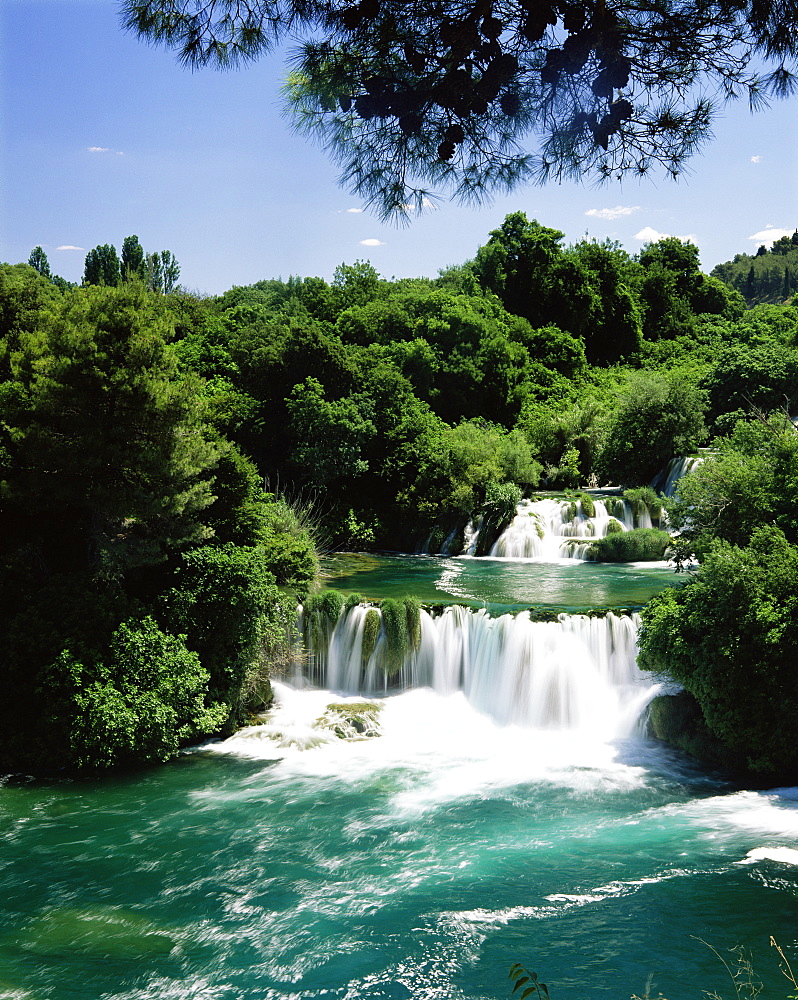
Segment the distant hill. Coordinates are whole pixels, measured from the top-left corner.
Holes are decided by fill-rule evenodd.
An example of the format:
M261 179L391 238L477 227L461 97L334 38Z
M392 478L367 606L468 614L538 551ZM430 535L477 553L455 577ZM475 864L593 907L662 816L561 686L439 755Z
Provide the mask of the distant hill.
M741 293L749 306L761 303L784 303L791 299L798 290L798 228L791 236L785 236L774 242L769 251L763 244L755 255L737 254L732 261L719 264L711 271L711 275L721 280Z

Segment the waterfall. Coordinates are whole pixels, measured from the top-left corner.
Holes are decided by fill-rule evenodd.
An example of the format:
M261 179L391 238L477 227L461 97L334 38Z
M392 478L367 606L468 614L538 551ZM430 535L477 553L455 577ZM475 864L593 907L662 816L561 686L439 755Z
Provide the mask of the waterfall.
M651 527L651 520L647 513L635 521L630 505L619 498L591 499L589 510L585 510L584 501L546 499L535 501L523 500L518 504L516 516L490 550L490 556L514 559L537 559L541 561L554 561L565 558L586 560L592 541L612 531L625 531L635 527Z
M471 519L466 526L464 532L464 540L463 549L461 554L472 556L475 554L484 518L481 514L475 519Z
M659 473L655 480L656 484L663 483L661 487L657 486L666 497L674 496L676 485L681 478L693 470L705 460L699 456L679 456L672 459L665 470Z
M462 691L473 707L502 723L579 732L605 738L631 734L643 709L658 688L636 666L638 617L611 614L600 617L562 614L553 622L533 622L528 612L497 617L459 606L451 606L435 617L421 610L419 634L407 644L402 662L386 667L386 636L382 626L377 637L364 640L370 615L373 628L379 610L360 605L343 612L332 630L303 623L308 682L346 695L383 695L396 690L426 687L444 695Z

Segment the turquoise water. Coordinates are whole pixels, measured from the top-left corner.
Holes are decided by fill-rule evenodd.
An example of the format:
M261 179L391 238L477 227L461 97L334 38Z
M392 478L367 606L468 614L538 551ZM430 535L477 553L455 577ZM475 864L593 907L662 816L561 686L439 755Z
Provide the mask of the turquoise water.
M675 573L673 567L664 563L604 564L569 559L558 562L481 558L400 555L388 556L338 554L324 558L325 584L346 593L354 592L369 600L412 594L427 604L463 603L499 612L533 606L554 611L576 611L606 607L639 607L666 586L680 586L686 575Z
M770 987L766 997L783 996L768 935L796 955L796 866L766 859L740 864L753 849L795 845L798 834L796 800L775 794L733 790L655 746L637 740L601 748L495 728L456 699L442 700L417 692L393 699L383 739L283 753L259 749L197 752L149 774L90 785L3 788L0 793L1 857L0 996L48 998L479 998L507 997L507 968L518 959L539 972L557 1000L641 995L650 974L667 998L700 997L700 987L732 994L719 961L696 936L723 950L737 943L750 948ZM423 724L434 719L443 730L434 736Z
M336 694L277 684L279 707L269 724L190 752L161 769L92 783L0 783L0 997L18 1000L283 1000L389 998L420 1000L491 1000L510 996L509 966L518 960L541 974L554 1000L620 1000L644 992L649 976L668 1000L701 997L703 989L734 997L727 973L711 949L749 948L770 1000L789 993L768 943L772 933L798 966L798 790L742 790L643 737L604 742L581 731L502 726L467 702L463 693L413 689L382 700L381 737L346 742L320 730L317 721ZM402 595L412 578L422 599L438 604L444 594L501 608L534 602L556 608L631 603L662 571L621 568L609 584L575 566L556 571L527 564L409 558L371 564L338 580L370 597L387 596L386 564L396 568Z

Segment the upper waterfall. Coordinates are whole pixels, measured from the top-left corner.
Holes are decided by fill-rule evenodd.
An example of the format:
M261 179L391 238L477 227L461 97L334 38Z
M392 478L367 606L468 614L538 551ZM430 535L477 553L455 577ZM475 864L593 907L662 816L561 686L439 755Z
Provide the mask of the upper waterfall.
M678 481L705 461L702 456L677 456L670 460L668 466L659 473L651 485L668 497L673 497Z
M489 554L495 557L549 561L561 559L586 559L591 542L613 531L627 531L635 527L651 527L652 521L646 508L636 515L628 502L619 497L600 499L578 500L573 501L552 499L523 500L518 505L515 518L493 545Z

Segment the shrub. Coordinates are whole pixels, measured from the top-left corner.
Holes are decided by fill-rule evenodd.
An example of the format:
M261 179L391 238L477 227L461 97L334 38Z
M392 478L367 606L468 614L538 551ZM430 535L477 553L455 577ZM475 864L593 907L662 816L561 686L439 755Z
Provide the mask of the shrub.
M583 514L588 518L593 518L595 515L595 503L593 498L590 494L584 493L580 493L579 498Z
M640 517L643 512L647 510L653 522L659 522L662 515L662 499L650 485L636 488L624 490L623 498L629 503L636 519Z
M87 669L64 652L52 669L59 672L69 672L80 685L73 701L74 716L70 736L71 761L79 767L103 767L168 759L176 754L182 744L219 729L227 715L226 705L206 706L204 701L209 675L201 666L198 655L186 648L183 638L163 633L152 618L121 624L113 636L108 661Z
M694 579L683 588L669 588L654 597L644 609L639 661L641 667L676 679L696 698L709 729L734 753L743 757L750 771L793 779L798 762L796 723L798 716L798 630L795 625L798 606L795 582L798 577L798 547L789 544L778 528L768 525L756 529L749 545L741 548L722 541L714 541Z
M491 481L486 484L484 504L485 511L495 519L496 523L509 523L515 515L517 506L523 497L523 492L516 484L507 482L501 483Z
M629 531L616 531L596 540L590 547L589 556L593 561L608 562L623 562L652 561L662 559L671 541L669 533L656 529L636 529Z

